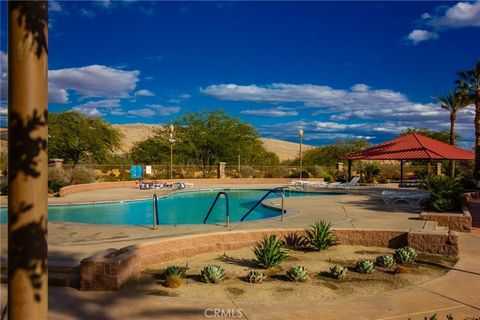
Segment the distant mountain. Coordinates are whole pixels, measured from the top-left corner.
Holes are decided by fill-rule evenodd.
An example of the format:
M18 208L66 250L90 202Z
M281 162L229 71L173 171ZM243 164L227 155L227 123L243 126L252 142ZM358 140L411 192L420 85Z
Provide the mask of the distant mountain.
M122 132L124 137L123 139L121 151L124 152L129 152L135 143L146 139L154 135L156 130L163 127L160 125L155 125L139 123L132 124L114 124L113 126ZM280 161L293 159L298 156L299 150L299 144L281 140L265 138L261 138L267 150L278 155ZM303 150L305 151L313 148L313 146L307 145L303 145Z

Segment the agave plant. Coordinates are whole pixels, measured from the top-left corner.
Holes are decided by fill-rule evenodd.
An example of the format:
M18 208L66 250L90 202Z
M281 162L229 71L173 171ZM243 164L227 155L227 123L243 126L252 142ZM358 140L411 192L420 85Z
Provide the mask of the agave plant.
M165 280L165 287L171 288L175 288L179 287L182 283L182 278L180 275L172 274L170 275L168 275Z
M308 278L308 273L307 269L301 266L295 266L293 267L287 271L287 275L290 280L295 282L299 282L299 281L303 282L307 280Z
M171 275L175 275L181 277L181 278L185 277L186 269L185 267L175 266L170 266L166 268L165 275L167 277Z
M396 262L402 264L408 264L414 261L414 260L417 255L416 251L412 248L407 246L406 247L400 248L395 251L394 256Z
M318 221L313 225L306 229L305 228L306 239L309 245L316 251L320 251L328 248L337 244L338 238L332 233L331 228L331 224L326 222L322 220L323 221Z
M376 257L376 265L379 266L389 268L395 265L395 260L393 256L391 255L381 255Z
M364 274L373 272L375 268L375 264L373 261L367 260L358 260L356 264L356 271L360 273L364 273Z
M258 243L253 250L257 260L258 264L262 267L268 269L272 267L276 266L280 264L288 258L288 254L284 246L283 242L277 239L275 235L265 236L262 242Z
M253 283L261 283L264 279L265 281L266 277L263 272L253 270L249 272L246 278L248 282Z
M333 278L337 279L344 278L346 275L347 269L348 268L337 265L334 266L330 268L330 273Z
M207 265L201 272L201 276L203 281L209 283L218 283L222 281L224 279L225 275L225 271L221 266L215 265Z

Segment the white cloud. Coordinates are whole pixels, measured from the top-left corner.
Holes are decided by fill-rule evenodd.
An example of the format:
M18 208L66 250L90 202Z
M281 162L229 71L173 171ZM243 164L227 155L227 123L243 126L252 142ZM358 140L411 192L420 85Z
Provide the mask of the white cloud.
M436 27L443 28L451 28L474 27L480 27L480 0L475 2L460 2L445 10L443 14L439 16L433 16L429 22L429 25Z
M96 108L84 107L74 107L70 110L74 111L90 116L101 116L105 114L100 111L100 110Z
M128 98L131 91L134 90L139 79L139 70L130 71L126 71L99 65L85 66L87 67L69 68L49 71L49 103L68 103L68 94L67 90L72 90L83 97L123 98Z
M84 8L81 8L79 12L80 12L81 15L87 18L94 18L96 16L95 12L88 10Z
M128 109L127 114L138 117L151 117L156 115L156 113L153 109L147 108L143 108L139 109L129 110Z
M355 84L355 85L351 87L352 92L353 91L360 92L364 92L369 90L369 86L365 84Z
M432 18L432 16L428 13L423 13L421 16L422 19L425 20Z
M105 99L107 100L90 101L86 103L79 105L75 106L75 108L115 108L120 106L120 100L118 99Z
M134 95L137 96L155 96L155 94L154 93L150 91L145 89L141 89L141 90L136 91Z
M438 39L438 35L436 32L432 32L425 30L420 29L416 29L412 31L411 31L407 37L407 39L411 41L415 44L419 43L420 42L429 40L434 39Z
M251 116L268 117L285 117L294 116L298 115L298 112L289 108L279 107L275 108L271 108L253 109L249 109L243 110L239 113Z
M49 12L58 12L62 11L62 7L60 5L58 1L53 0L49 0L48 3L49 7L48 5Z
M179 112L181 108L178 106L165 106L157 104L154 104L146 106L156 111L156 114L163 116L168 116Z

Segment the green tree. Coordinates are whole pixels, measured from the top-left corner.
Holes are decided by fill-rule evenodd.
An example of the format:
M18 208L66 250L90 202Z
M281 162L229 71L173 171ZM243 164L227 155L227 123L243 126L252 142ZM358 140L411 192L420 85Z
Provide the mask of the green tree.
M450 141L450 131L447 130L437 131L432 130L424 128L407 128L399 133L399 136L403 136L412 133L417 133L427 137L447 143L451 142ZM462 140L462 137L458 135L455 135L454 141L461 140Z
M106 121L97 117L88 117L76 112L63 112L59 113L51 113L49 116L49 158L62 158L67 163L77 164L82 161L102 163L108 160L114 150L120 146L121 134Z
M475 129L475 151L476 157L474 173L474 178L476 181L477 187L480 187L480 59L478 59L473 69L459 72L458 75L458 79L456 82L458 88L467 98L470 103L474 103L475 107L475 117L474 121Z

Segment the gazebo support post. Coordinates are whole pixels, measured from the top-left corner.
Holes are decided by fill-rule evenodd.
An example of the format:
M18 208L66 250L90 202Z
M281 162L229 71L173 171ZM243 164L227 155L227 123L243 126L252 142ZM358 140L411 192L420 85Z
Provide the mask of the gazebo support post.
M348 160L348 180L349 182L352 178L352 160Z
M427 171L429 177L431 174L431 160L428 160L427 167Z
M400 160L400 187L403 187L403 183L404 169L404 164L403 160Z

